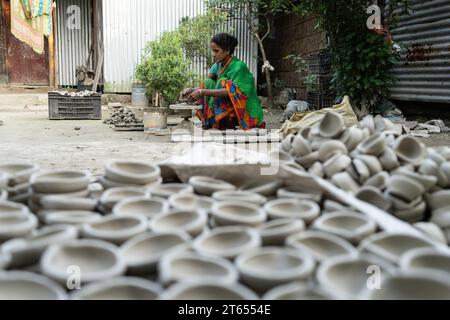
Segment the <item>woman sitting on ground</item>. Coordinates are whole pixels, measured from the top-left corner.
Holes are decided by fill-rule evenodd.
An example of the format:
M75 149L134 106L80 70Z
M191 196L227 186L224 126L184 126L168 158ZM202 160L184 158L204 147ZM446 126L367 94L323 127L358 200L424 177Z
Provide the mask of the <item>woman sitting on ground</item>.
M215 63L209 73L209 79L205 80L200 89L191 89L186 93L190 94L188 100L192 102L196 102L203 104L203 110L197 112L197 115L202 122L205 129L216 129L223 130L240 128L246 130L256 128L265 128L264 115L260 100L257 95L255 80L248 68L246 64L234 56L235 49L238 44L238 40L233 36L222 33L213 37L211 41L211 47Z

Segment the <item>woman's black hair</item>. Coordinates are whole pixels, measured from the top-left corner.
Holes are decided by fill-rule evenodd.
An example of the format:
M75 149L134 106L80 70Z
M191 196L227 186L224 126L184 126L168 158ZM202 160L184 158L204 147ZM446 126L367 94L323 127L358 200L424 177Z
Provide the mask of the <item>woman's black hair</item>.
M229 34L223 33L222 33L215 35L211 40L211 42L216 44L220 47L225 50L229 50L231 55L234 54L235 48L237 47L238 43L238 39L235 37Z

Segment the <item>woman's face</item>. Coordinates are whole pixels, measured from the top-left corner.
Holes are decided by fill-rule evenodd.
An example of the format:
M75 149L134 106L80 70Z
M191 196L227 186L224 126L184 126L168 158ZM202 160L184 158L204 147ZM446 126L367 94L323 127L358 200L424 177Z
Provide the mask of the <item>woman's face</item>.
M212 53L214 60L214 62L217 63L223 62L227 58L229 57L229 51L223 49L215 43L213 42L212 41L211 46Z

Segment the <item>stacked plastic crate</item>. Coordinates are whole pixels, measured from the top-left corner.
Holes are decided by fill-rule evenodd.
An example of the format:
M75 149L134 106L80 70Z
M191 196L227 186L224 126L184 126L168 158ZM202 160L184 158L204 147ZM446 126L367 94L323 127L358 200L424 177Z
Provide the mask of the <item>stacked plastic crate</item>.
M318 53L312 54L306 57L308 69L309 80L307 84L307 100L311 108L316 110L330 107L334 105L336 95L331 86L332 74L332 62L330 50L323 50Z

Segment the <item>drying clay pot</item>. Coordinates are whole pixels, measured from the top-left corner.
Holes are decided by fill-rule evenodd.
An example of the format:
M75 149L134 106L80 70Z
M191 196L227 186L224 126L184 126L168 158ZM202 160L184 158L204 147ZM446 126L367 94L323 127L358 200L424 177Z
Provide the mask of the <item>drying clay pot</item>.
M438 242L443 244L447 244L447 240L445 235L443 231L439 228L439 226L433 223L429 222L430 223L421 222L419 223L414 224L414 227L418 229L424 233L426 235L432 239Z
M271 160L272 165L277 164L282 164L286 165L293 164L295 161L294 157L289 153L281 150L277 151L274 151L269 154L269 157Z
M156 181L161 175L161 171L159 167L146 162L136 161L111 161L106 164L105 169L105 175L107 179L121 183L124 183L134 185L145 185Z
M40 266L43 274L65 285L68 278L68 271L70 267L77 266L81 272L81 283L87 283L105 280L122 275L125 271L125 264L122 258L119 254L117 247L107 242L96 240L78 240L58 245L53 245L46 250L41 259Z
M331 181L337 186L341 188L342 190L356 194L359 190L359 185L351 176L348 172L343 172L336 174L332 177Z
M311 166L308 170L308 174L309 172L310 174L318 177L323 178L325 175L324 165L321 164L323 163L317 162Z
M279 180L271 181L266 181L262 180L260 181L250 182L240 188L239 189L239 190L252 192L257 193L263 196L268 197L275 195L277 191L283 184L283 182Z
M345 127L345 125L342 117L338 114L329 111L325 115L321 121L320 121L318 130L319 130L320 137L321 136L325 138L334 138L338 136L344 131Z
M384 171L382 171L367 180L364 185L366 187L374 187L378 189L378 190L382 190L386 189L389 178L390 177L388 172Z
M292 235L300 232L305 230L305 224L303 220L285 219L277 219L266 223L262 225L257 229L261 237L264 246L283 246L287 238Z
M450 190L444 190L427 195L427 201L432 210L436 210L450 206Z
M211 210L213 219L216 225L220 226L237 225L254 226L258 226L267 220L267 216L266 212L256 205L248 203L243 202L241 203L233 201L225 201L221 202L218 202L214 204Z
M293 152L295 157L301 157L306 156L312 152L311 146L310 145L308 141L301 135L296 135L292 142L292 146Z
M330 200L325 200L323 205L324 209L324 211L331 212L341 211L346 210L351 210L351 209L338 202Z
M348 154L348 151L346 147L341 141L337 140L331 140L320 144L319 150L318 148L319 156L319 160L324 163L325 162L333 156L337 154Z
M320 285L323 289L338 296L342 299L347 299L351 300L358 299L367 287L369 275L370 275L369 271L372 266L377 266L380 271L380 282L393 272L392 268L388 265L379 263L381 262L373 259L369 256L341 256L325 260L320 266L317 271L317 278Z
M204 195L209 196L218 191L231 191L237 188L233 185L224 181L215 179L208 177L198 177L194 176L189 179L189 183L193 186L196 193Z
M159 214L152 218L149 225L151 230L154 232L161 233L175 231L180 231L185 232L195 238L197 236L202 233L206 226L207 222L207 214L201 211L174 210L167 213L163 213Z
M437 151L431 148L428 148L428 158L432 160L440 167L445 163L447 162L447 159Z
M80 198L65 196L61 196L55 195L53 196L45 196L40 200L40 204L44 210L70 211L94 211L97 206L97 200L88 198Z
M368 129L370 134L373 134L375 131L375 121L373 115L369 115L364 118L363 119L359 124L361 128L365 128Z
M383 232L371 236L363 241L360 246L360 251L376 255L391 263L398 263L402 255L411 250L426 247L434 247L434 245L431 241L421 238L406 234L398 233L387 233Z
M0 270L2 270L6 269L9 265L11 261L11 256L8 254L1 251L0 252Z
M400 219L407 222L411 223L415 223L424 219L425 215L426 207L427 207L425 201L422 201L419 203L414 207L402 210L398 210L398 209L394 211L394 215Z
M446 175L441 171L440 166L437 165L433 160L429 159L425 159L421 164L418 170L418 172L422 174L423 175L434 176L438 178L437 182L438 186L444 188L448 185L449 181Z
M395 172L395 174L402 175L412 179L421 184L424 188L426 192L430 191L432 188L436 186L437 182L437 177L424 175L416 173L416 172L409 170L405 167L401 167L398 171Z
M71 296L72 300L119 300L141 301L142 300L157 300L163 290L160 285L140 278L126 277L118 277L120 278L109 279L103 282L95 283L86 286L80 291L76 292Z
M216 280L223 284L232 284L237 282L239 278L239 275L233 264L228 261L228 260L215 257L214 258L197 254L193 252L176 252L167 255L162 258L159 264L159 277L161 282L166 285L177 282L200 280Z
M322 194L320 193L310 193L311 191L310 190L306 190L306 192L303 188L291 187L287 187L283 188L280 188L277 192L277 197L280 198L291 198L301 200L308 200L316 202L320 202L322 199Z
M212 196L214 200L219 201L229 201L244 202L248 202L252 203L256 205L263 205L266 201L267 203L267 198L257 193L245 191L218 191L220 192L215 192Z
M302 157L298 157L295 159L296 163L302 166L302 167L309 168L315 163L318 161L319 161L319 152L317 151L315 152L313 152L307 155Z
M437 272L442 273L443 277L448 278L450 277L450 251L445 252L434 248L422 248L420 249L412 250L403 255L401 259L400 264L401 269L406 272L415 271L421 271L425 273L435 274Z
M52 244L60 244L77 238L78 232L76 228L71 226L52 226L43 228L35 231L28 237L21 239L14 239L4 243L0 248L1 251L6 253L11 256L10 267L15 269L32 265L38 262L44 251Z
M114 188L134 187L136 188L140 187L144 187L141 185L131 185L127 183L125 183L113 181L105 177L100 177L99 180L100 185L106 190Z
M321 300L328 300L332 299L332 296L321 291L315 288L310 288L308 285L301 282L296 282L276 287L269 291L264 295L262 299L267 301L284 300L303 300L301 301L310 300L316 301Z
M190 193L183 193L179 194L172 195L169 199L169 203L171 207L177 210L181 210L192 211L199 210L204 212L209 213L214 203L213 199L209 197L200 196Z
M305 251L313 255L316 260L320 262L328 258L337 256L348 255L355 255L357 251L349 242L339 237L327 233L315 231L305 231L287 238L286 245L295 249Z
M450 180L450 162L446 162L442 164L441 163L440 170L446 177L449 182Z
M142 197L135 197L123 200L114 206L113 210L113 214L119 216L129 216L140 215L144 216L149 219L150 219L159 214L167 213L169 210L169 206L168 202L163 199Z
M21 204L16 203L7 201L0 201L0 218L7 215L16 214L20 216L24 216L30 213L27 207Z
M383 171L383 168L378 158L374 156L361 154L359 154L354 156L355 159L359 159L360 160L366 165L369 170L370 174L370 176L373 176Z
M196 239L193 244L194 249L201 254L216 256L229 259L233 259L240 254L247 251L261 246L261 238L256 230L244 227L220 227L206 232Z
M281 142L280 146L282 151L287 152L291 152L292 146L293 141L295 137L293 134L288 134Z
M325 175L329 178L338 173L343 171L352 163L352 159L348 156L347 155L337 154L324 163L323 168Z
M383 167L384 170L388 171L392 171L396 169L400 166L397 155L396 155L395 151L390 148L386 148L379 158L380 162Z
M8 191L8 194L13 197L15 196L19 196L29 192L30 186L31 185L27 182L24 183L16 185L13 187L6 187L6 191Z
M420 196L415 199L411 201L403 200L391 195L386 191L385 190L385 195L390 199L393 205L393 210L396 211L410 210L414 208L423 202L423 196Z
M37 165L26 163L2 163L0 166L0 177L2 173L8 174L9 185L14 186L26 183L28 182L32 174L36 173L39 169L39 166ZM2 185L0 181L0 189ZM0 179L1 182L1 176Z
M450 300L450 282L432 274L414 273L415 274L389 276L381 283L380 290L367 290L363 297L364 299L375 300Z
M402 200L411 201L421 196L425 193L423 186L412 179L404 176L395 175L391 177L388 181L387 191L389 195L393 196Z
M0 201L4 201L8 200L8 192L5 190L0 190Z
M363 186L355 196L359 199L375 206L376 207L380 208L382 210L387 211L391 208L392 204L389 198L383 194L380 190L375 187L369 186Z
M151 233L143 234L133 238L121 246L120 253L124 260L127 266L127 273L135 275L144 275L153 273L156 269L158 263L163 255L183 247L190 241L189 235L181 232L168 232L166 233Z
M385 136L382 134L375 134L365 140L360 144L359 145L357 149L361 153L370 155L377 156L381 155L385 150L387 147L385 139Z
M62 287L45 277L37 274L26 272L13 271L11 272L0 272L0 300L66 300L67 296Z
M312 201L306 200L302 200L287 198L285 199L273 200L267 203L264 207L264 209L268 214L271 219L285 218L294 219L302 219L308 224L315 220L320 214L320 208L318 204Z
M336 212L318 218L313 224L313 228L317 230L334 234L354 244L358 244L364 238L372 234L377 230L377 226L375 222L365 216L364 215L350 212Z
M346 170L355 181L356 182L365 183L370 178L371 174L371 172L369 168L365 163L365 162L359 159L354 159L347 168Z
M23 237L28 235L37 227L38 223L37 218L33 215L29 213L25 214L15 212L13 213L0 213L0 243L15 238Z
M76 192L87 189L90 181L91 177L90 173L81 171L67 171L61 170L57 171L38 173L31 175L30 183L32 188L35 193L52 194L71 193Z
M345 142L341 140L346 146L349 151L353 151L363 140L364 138L364 134L362 130L356 127L352 127L347 130L348 133L348 137Z
M410 136L401 136L396 142L394 149L399 159L407 163L415 165L421 163L425 159L426 155L426 151L422 144L415 138Z
M450 207L445 207L440 209L434 210L432 215L431 222L435 223L437 225L442 228L450 228Z
M118 245L122 244L133 237L138 235L146 231L148 227L148 223L147 218L141 215L134 215L130 216L107 216L98 221L82 225L81 232L82 237L102 240L114 243Z
M51 225L64 224L69 225L80 226L87 223L87 224L99 221L103 218L99 213L80 211L59 211L46 214L43 219L46 225Z
M150 198L149 192L141 188L125 187L127 188L113 188L105 191L100 199L101 205L107 210L112 210L115 205L121 201L128 198L143 197Z
M161 299L166 300L231 300L229 301L238 300L258 300L258 296L249 289L239 284L222 284L217 281L207 281L203 280L201 281L185 282L177 283L162 294Z
M306 253L292 249L272 247L260 248L245 252L236 259L236 266L241 276L241 280L251 288L259 292L268 290L274 287L295 281L306 280L313 272L315 265L313 257Z
M6 173L2 172L0 172L0 189L6 189L8 185L9 177L10 176Z
M175 194L182 193L193 193L194 189L191 185L187 184L175 183L170 183L166 184L163 184L150 189L153 196L161 197L164 198L168 198L173 195Z

